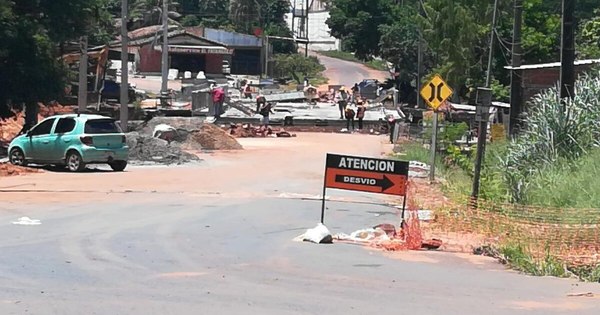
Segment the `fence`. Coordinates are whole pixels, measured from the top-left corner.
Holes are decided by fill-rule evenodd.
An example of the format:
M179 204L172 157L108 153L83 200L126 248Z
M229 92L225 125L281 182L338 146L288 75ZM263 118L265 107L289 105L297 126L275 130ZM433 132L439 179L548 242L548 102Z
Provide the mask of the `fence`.
M600 264L600 209L577 209L540 207L511 204L500 204L479 200L476 207L473 202L465 201L464 206L454 207L438 212L437 216L438 227L447 231L456 232L473 232L495 240L500 244L518 244L535 259L542 259L549 255L557 258L572 266L586 266Z

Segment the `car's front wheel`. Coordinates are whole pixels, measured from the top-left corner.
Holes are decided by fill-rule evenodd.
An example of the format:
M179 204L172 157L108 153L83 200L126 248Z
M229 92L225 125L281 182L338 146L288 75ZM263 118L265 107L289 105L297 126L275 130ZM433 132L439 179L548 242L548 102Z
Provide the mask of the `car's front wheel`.
M73 172L77 172L81 171L85 169L85 164L81 156L78 152L74 151L70 151L67 153L66 160L66 165L69 171Z
M114 161L110 163L109 164L109 165L113 171L119 172L124 171L127 165L127 161L124 161L120 160L118 161Z
M19 166L26 166L27 164L24 153L20 148L12 148L9 154L9 160L11 164Z

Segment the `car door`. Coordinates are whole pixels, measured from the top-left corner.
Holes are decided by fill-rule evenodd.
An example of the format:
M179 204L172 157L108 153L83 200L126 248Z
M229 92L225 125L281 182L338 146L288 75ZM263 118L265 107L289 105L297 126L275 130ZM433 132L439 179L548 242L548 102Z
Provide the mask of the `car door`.
M53 148L50 153L49 159L56 162L63 161L66 155L66 151L73 142L76 137L74 134L76 123L76 119L68 117L64 117L59 119L54 129L53 136Z
M56 120L55 118L48 118L36 126L30 131L28 132L30 152L30 159L34 161L44 162L49 160L51 150L53 149L52 136L51 134L52 128Z

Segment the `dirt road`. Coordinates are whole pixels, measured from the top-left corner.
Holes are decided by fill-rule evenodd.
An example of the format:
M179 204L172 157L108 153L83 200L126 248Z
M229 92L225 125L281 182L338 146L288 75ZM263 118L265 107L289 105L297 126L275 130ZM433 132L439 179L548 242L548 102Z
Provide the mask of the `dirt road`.
M0 314L257 314L490 314L599 314L600 300L593 298L570 298L568 292L600 292L598 285L548 278L532 278L508 271L490 259L437 252L391 254L346 244L320 245L295 242L291 240L317 223L320 215L320 202L313 199L321 193L325 152L378 156L385 150L383 137L340 134L300 134L295 139L243 139L246 150L202 155L206 159L197 165L181 167L133 167L124 173L89 172L78 174L49 172L12 178L1 178L0 227ZM380 205L355 203L351 201L388 202L379 196L331 190L325 222L333 232L349 232L380 223L398 223L396 209ZM41 221L40 225L12 225L22 215Z

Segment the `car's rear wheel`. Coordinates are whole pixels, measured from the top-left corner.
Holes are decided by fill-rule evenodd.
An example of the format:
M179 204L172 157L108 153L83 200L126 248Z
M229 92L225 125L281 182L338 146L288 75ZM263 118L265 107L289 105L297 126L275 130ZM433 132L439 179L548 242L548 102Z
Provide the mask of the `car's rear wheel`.
M9 160L13 165L22 166L26 166L27 164L24 153L23 152L20 148L12 148L9 154Z
M109 165L113 171L119 172L124 171L127 165L127 161L124 161L120 160L118 161L114 161L110 163L109 164Z
M85 164L81 156L78 152L74 151L70 151L67 153L66 160L66 165L69 171L73 172L77 172L81 171L85 169Z

